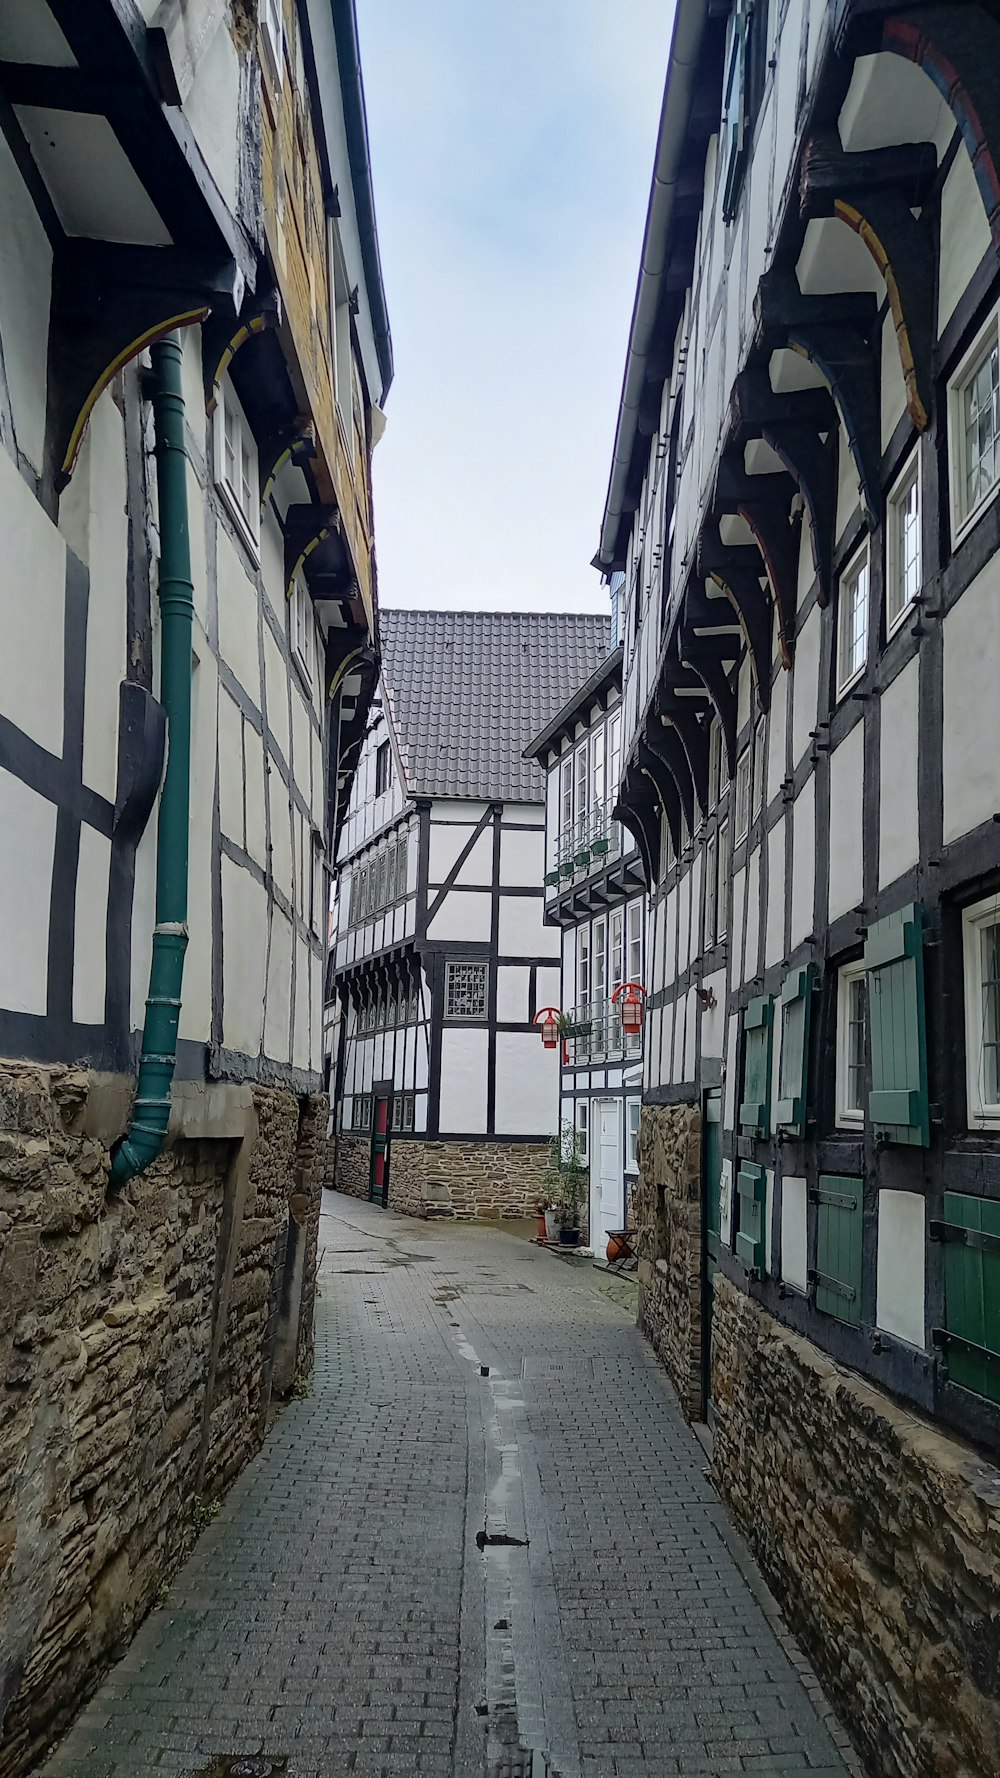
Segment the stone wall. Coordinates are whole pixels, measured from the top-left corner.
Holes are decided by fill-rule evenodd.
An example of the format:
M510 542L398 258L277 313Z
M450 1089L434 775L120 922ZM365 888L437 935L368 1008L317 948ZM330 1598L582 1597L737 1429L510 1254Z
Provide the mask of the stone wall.
M630 1197L630 1210L637 1237L639 1296L638 1324L663 1362L689 1418L702 1418L702 1338L701 1121L697 1106L642 1106L639 1141L639 1173Z
M366 1199L370 1197L371 1136L342 1133L337 1144L336 1189L349 1195Z
M37 1758L124 1646L194 1531L199 1504L224 1487L258 1447L266 1423L276 1351L281 1350L291 1380L309 1362L319 1207L318 1144L325 1127L325 1099L302 1100L278 1088L203 1086L177 1090L170 1144L152 1168L119 1191L108 1190L109 1147L127 1112L127 1085L73 1070L0 1064L0 1778L15 1778Z
M839 1368L808 1341L787 1330L720 1274L716 1279L713 1320L714 1468L718 1484L776 1595L873 1772L884 1778L980 1778L1000 1772L1000 1470L855 1375Z

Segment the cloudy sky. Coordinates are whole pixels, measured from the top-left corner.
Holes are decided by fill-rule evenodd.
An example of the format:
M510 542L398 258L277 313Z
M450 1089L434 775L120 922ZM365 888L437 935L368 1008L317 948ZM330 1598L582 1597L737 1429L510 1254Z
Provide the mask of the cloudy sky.
M386 431L374 457L380 596L384 604L475 608L606 609L606 596L590 563L599 539L651 171L672 14L671 0L357 0L381 252L396 364Z

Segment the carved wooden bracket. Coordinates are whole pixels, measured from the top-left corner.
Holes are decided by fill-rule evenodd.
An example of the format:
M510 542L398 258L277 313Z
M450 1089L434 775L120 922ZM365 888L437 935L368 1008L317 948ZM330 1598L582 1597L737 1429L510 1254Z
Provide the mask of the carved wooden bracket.
M971 160L996 249L1000 251L1000 93L996 73L1000 63L1000 23L983 5L954 0L950 3L897 14L885 22L881 44L883 51L895 54L920 66L951 110Z
M203 340L203 373L207 415L213 414L218 400L218 386L237 352L254 336L281 324L282 308L279 292L275 289L262 294L258 293L244 309L236 325L223 314L214 316L205 329Z

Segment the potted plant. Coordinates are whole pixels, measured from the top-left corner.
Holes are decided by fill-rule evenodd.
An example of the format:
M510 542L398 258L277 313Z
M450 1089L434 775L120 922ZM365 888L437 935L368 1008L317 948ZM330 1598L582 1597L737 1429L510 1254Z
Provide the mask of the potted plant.
M546 1196L541 1196L536 1203L535 1210L537 1224L536 1233L539 1240L548 1239L546 1216L551 1207Z
M563 1194L562 1165L562 1137L557 1133L549 1139L545 1174L543 1179L544 1194L540 1202L545 1225L545 1238L551 1242L560 1239L561 1209Z
M563 1123L561 1135L559 1139L560 1171L561 1224L559 1238L562 1245L577 1246L580 1237L579 1210L587 1182L587 1169L580 1134L573 1124Z

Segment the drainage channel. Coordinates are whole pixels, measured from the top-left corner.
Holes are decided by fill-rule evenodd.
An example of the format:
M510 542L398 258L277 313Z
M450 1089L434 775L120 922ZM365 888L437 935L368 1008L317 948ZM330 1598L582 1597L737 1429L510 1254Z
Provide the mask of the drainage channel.
M451 1323L451 1336L462 1358L481 1375L484 1393L482 1422L485 1440L486 1518L474 1541L484 1561L485 1647L485 1695L476 1712L486 1718L488 1778L579 1778L579 1760L547 1538L542 1520L541 1493L525 1418L522 1380L504 1378L493 1365L483 1363L468 1337ZM529 1536L527 1501L530 1495L534 1518Z

